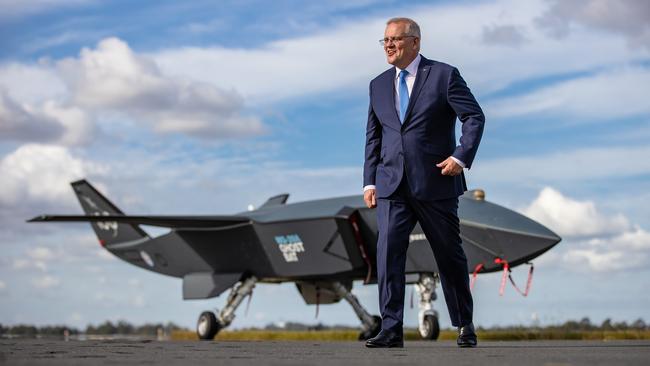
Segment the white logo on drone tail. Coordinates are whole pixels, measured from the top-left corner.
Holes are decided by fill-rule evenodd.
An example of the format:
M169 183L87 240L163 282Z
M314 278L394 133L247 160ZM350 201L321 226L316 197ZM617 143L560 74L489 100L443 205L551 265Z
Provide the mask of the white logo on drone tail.
M114 221L98 221L97 223L96 221L97 227L101 230L108 231L112 231L113 233L113 237L117 237L118 233L118 223ZM94 213L95 216L108 216L111 214L103 210L103 213L97 212Z

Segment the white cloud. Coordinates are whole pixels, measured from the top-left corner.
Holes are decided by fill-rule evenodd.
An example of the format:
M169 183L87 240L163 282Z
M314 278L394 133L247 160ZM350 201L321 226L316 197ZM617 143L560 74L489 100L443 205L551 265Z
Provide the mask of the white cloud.
M0 160L0 174L2 178L3 188L0 192L0 202L5 208L17 205L23 205L31 202L64 203L70 199L69 183L74 180L82 178L90 174L102 174L107 172L105 166L83 160L72 155L67 148L57 146L34 144L25 144Z
M503 99L485 106L486 114L495 119L528 115L534 115L541 118L587 121L595 121L611 119L618 119L650 113L650 103L647 103L647 95L650 91L650 69L644 68L625 68L598 73L593 76L581 77L539 89L524 95Z
M5 282L4 282L0 280L0 291L4 290L6 289L6 285Z
M47 101L42 106L42 113L46 116L56 120L64 127L64 133L56 140L51 142L68 146L76 145L81 145L89 143L96 134L96 128L88 113L84 110L80 108L72 106L67 107L59 104L53 101Z
M163 133L176 132L186 133L197 137L216 138L257 135L265 130L259 118L242 115L244 100L233 90L226 90L201 82L169 78L162 74L152 59L134 53L124 41L116 38L108 38L100 41L96 49L83 49L79 58L61 60L58 65L62 78L71 91L74 104L94 110L124 113L135 119L143 119L149 122L155 130Z
M76 145L88 143L96 133L95 124L103 119L119 117L137 122L143 122L158 133L180 133L206 139L255 136L265 132L266 128L259 118L244 113L244 99L233 89L228 90L217 87L220 83L211 84L179 77L173 78L161 73L155 61L148 57L135 53L122 39L108 38L99 42L95 49L83 48L78 56L55 61L43 61L37 64L8 63L0 66L0 138L27 141L39 141L67 145Z
M28 142L39 142L66 145L70 146L87 144L94 136L95 128L88 116L83 110L75 107L65 107L53 101L48 101L40 106L20 105L5 96L0 102L0 131L2 135L1 139Z
M513 25L495 25L491 26L484 26L482 37L482 41L486 44L514 47L519 47L524 44L527 40L522 29L522 27Z
M81 145L89 142L95 134L95 128L87 112L77 107L67 106L59 101L56 96L59 91L52 91L57 87L48 88L49 80L35 81L27 77L27 80L20 80L7 77L16 67L11 65L8 70L0 68L0 140L7 140L37 142L44 142L67 145ZM22 67L18 74L32 74L33 78L49 74L44 70L34 66L32 71L25 71L28 67ZM43 91L32 84L30 89L37 90L32 93L23 86L31 81L42 87Z
M59 139L63 132L63 128L58 121L53 119L46 115L30 110L31 108L21 105L11 99L4 89L0 89L0 135L2 140L35 141L45 141Z
M534 201L521 211L526 215L540 222L564 237L563 243L549 253L542 256L538 262L547 266L560 265L576 271L585 272L594 271L598 272L635 270L645 265L650 259L650 232L630 224L629 219L621 214L611 215L606 215L598 211L594 202L590 201L578 201L565 196L551 187L545 187Z
M49 275L46 275L41 277L35 278L32 279L31 283L35 288L42 289L57 287L60 285L61 281L57 278Z
M67 92L66 86L58 75L55 67L48 61L43 61L38 63L10 63L0 64L0 85L4 86L9 97L22 103L34 105L50 100L55 100L59 101L64 98Z
M569 250L564 254L562 259L569 265L582 270L586 269L601 272L624 270L630 271L645 267L650 259L650 233L638 227L630 231L624 232L612 237L604 238L596 238L583 242L577 244L576 247Z
M554 37L566 37L571 31L575 29L575 25L598 30L608 31L621 34L628 38L631 47L642 46L650 48L650 3L646 0L619 0L615 1L603 0L577 0L569 1L551 0L552 5L537 21L539 25L550 32Z
M44 142L67 145L80 145L88 143L96 133L92 119L88 112L66 102L68 93L65 85L55 69L50 62L45 61L38 64L24 64L12 63L0 65L0 139L5 140L36 142Z
M537 198L527 207L523 211L524 214L538 221L548 227L562 236L591 236L618 233L622 232L630 228L630 224L626 218L621 214L610 216L605 216L597 210L594 202L590 201L577 201L563 195L558 191L550 187L545 187L540 192Z
M636 226L632 231L625 232L618 236L607 240L605 240L598 238L590 240L589 243L591 246L605 248L609 247L611 242L615 242L624 249L628 249L633 251L640 250L650 250L650 233Z

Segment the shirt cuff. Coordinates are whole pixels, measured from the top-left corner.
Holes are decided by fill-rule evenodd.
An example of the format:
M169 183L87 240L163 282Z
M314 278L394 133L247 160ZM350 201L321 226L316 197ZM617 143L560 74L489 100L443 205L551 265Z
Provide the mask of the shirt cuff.
M364 192L371 189L375 189L375 185L367 185L365 186L364 186L363 190Z
M458 159L453 156L451 156L451 160L452 159L459 165L463 168L467 167L466 166L466 164L462 161Z

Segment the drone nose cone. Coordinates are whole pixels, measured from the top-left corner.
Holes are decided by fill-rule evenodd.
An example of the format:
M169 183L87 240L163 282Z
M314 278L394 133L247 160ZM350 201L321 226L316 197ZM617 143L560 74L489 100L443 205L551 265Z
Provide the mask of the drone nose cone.
M552 231L545 227L548 231L549 235L548 237L550 241L551 243L552 241L552 245L558 244L562 239L561 237Z
M563 239L555 233L539 223L533 221L530 225L536 224L538 226L535 231L508 234L512 237L508 237L506 233L502 234L505 243L503 251L504 255L504 259L506 259L513 265L515 265L527 262L541 255L559 243Z
M542 224L525 216L525 215L514 212L514 214L519 216L511 224L509 229L513 231L518 231L531 237L539 239L540 243L544 243L550 247L551 247L560 242L563 239L557 234Z
M519 213L487 201L464 197L459 202L459 215L461 219L461 237L466 248L470 251L482 252L482 256L487 263L489 258L501 258L510 262L521 263L525 262L540 255L554 246L561 241L561 237L543 225Z

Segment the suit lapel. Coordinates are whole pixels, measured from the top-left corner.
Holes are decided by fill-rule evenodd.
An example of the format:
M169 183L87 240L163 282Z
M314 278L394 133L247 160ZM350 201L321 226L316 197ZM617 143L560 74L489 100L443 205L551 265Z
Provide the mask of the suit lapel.
M419 64L415 82L409 100L409 102L405 116L405 120L401 127L403 127L410 122L409 118L414 106L421 91L428 77L431 65L431 61L427 59L422 56Z
M401 127L401 125L398 112L395 107L395 100L396 96L395 85L395 68L393 67L386 75L385 79L381 82L385 85L380 89L385 91L383 98L383 104L392 111L391 116L395 118L390 118L390 121L394 128L399 131Z

